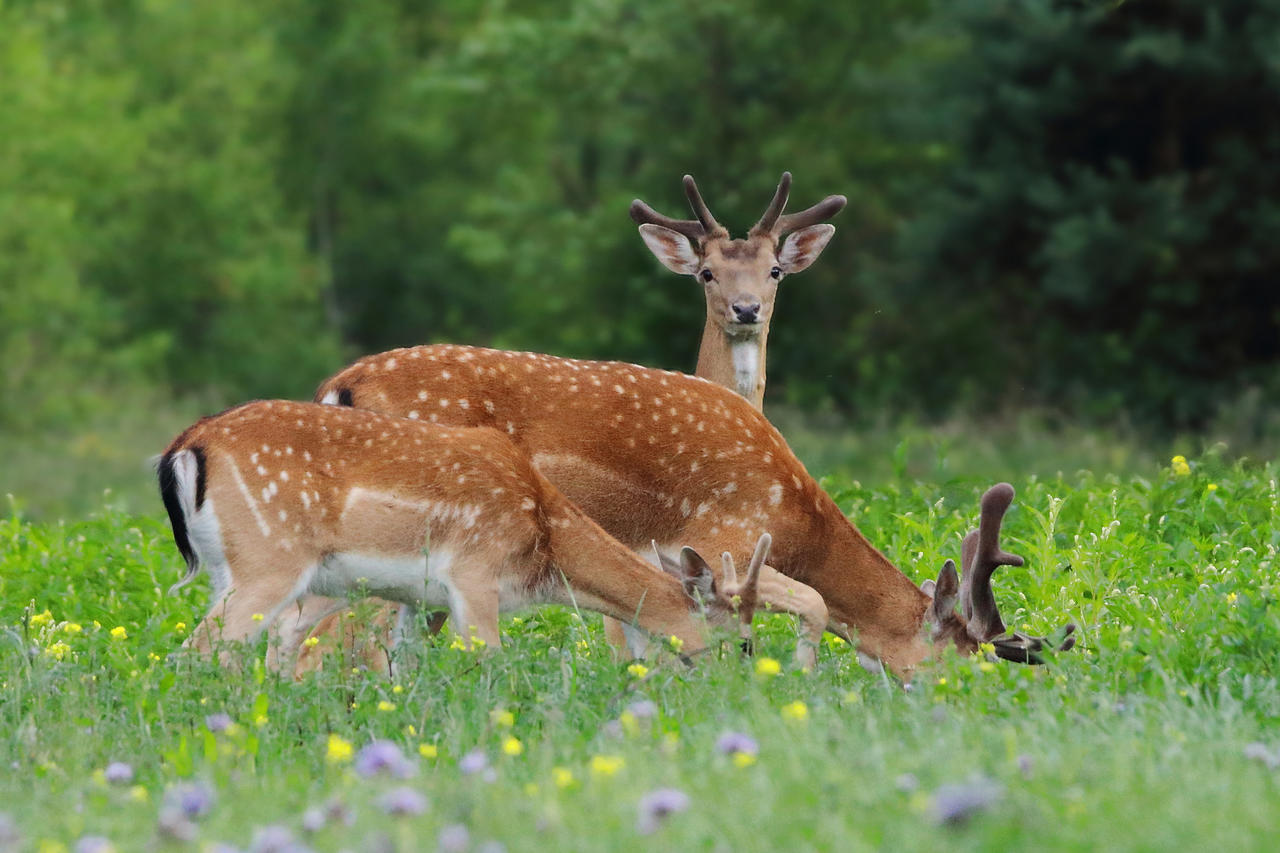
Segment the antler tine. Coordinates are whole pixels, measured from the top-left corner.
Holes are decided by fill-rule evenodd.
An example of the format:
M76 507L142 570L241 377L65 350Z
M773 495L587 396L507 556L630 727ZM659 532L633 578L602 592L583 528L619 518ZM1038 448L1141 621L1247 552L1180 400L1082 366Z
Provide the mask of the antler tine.
M730 552L726 551L722 553L722 569L724 584L726 589L736 586L738 582L736 568L734 561Z
M708 233L700 222L693 220L679 220L664 216L639 199L635 199L631 204L629 213L634 222L641 225L652 224L667 228L682 234L694 242L699 242L705 239Z
M686 174L683 178L684 189L692 210L704 229L707 235L720 234L727 236L727 231L715 220L701 196L697 188L696 183L691 175Z
M847 203L847 198L842 195L831 195L809 208L792 214L787 214L779 217L771 232L777 236L781 236L808 226L824 222L837 214Z
M989 488L982 498L979 528L967 536L962 547L962 563L964 571L961 583L961 606L970 634L983 642L1006 632L1006 628L1000 616L991 585L992 573L1000 566L1022 566L1024 561L1021 557L1004 551L999 547L999 535L1003 517L1014 497L1014 488L1005 482Z
M766 532L759 537L749 566L744 587L754 590L757 585L762 567L771 549L772 539L770 533Z
M751 230L750 234L766 234L770 233L786 205L792 180L792 174L786 170L782 175L774 196L762 217Z

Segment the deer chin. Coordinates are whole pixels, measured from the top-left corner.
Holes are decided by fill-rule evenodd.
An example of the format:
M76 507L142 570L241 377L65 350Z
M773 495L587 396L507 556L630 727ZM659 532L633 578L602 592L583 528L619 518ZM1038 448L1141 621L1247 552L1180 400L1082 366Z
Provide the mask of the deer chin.
M723 325L724 332L736 342L757 339L766 327L765 323L759 320L749 323L742 322L732 319L727 319Z

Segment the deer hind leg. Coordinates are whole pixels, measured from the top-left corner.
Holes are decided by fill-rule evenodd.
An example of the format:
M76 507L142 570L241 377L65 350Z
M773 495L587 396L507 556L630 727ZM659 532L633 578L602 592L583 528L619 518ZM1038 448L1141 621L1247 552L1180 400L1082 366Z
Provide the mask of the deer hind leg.
M458 558L449 569L446 583L450 607L449 615L452 620L454 630L470 648L474 648L478 639L485 647L497 649L501 646L499 627L500 593L497 577L486 562L469 554L467 558Z
M316 569L315 564L292 572L277 572L252 575L250 579L236 583L216 599L209 611L183 645L205 655L211 654L219 642L252 642L265 630L270 632L276 645L280 640L278 620L282 612L305 591ZM278 655L273 655L268 661L273 664L279 663ZM219 658L225 663L227 658L220 654Z

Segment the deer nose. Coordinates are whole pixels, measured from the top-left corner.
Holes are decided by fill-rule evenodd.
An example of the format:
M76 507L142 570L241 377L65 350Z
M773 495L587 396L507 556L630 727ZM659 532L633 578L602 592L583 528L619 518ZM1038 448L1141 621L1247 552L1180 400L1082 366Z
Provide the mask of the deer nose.
M758 321L758 316L761 306L759 301L751 301L749 302L734 302L731 307L738 323L754 323Z

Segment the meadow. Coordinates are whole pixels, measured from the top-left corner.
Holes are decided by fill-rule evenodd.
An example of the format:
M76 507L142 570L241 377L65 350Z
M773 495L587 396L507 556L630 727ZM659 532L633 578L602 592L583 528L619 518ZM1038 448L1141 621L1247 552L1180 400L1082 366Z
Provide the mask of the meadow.
M731 642L687 667L670 653L636 664L612 660L596 616L552 608L503 619L503 651L464 652L448 635L414 637L397 655L391 680L333 659L322 672L297 682L261 666L263 648L249 649L230 671L174 653L205 608L204 581L168 596L182 565L159 509L140 515L105 506L81 521L29 522L15 512L0 524L0 759L0 850L564 850L666 848L716 850L1270 849L1280 832L1279 635L1274 577L1280 533L1280 473L1275 466L1208 453L1115 475L1080 472L1011 479L1019 494L1005 522L1004 544L1027 562L996 574L995 590L1010 626L1042 634L1069 620L1080 625L1078 647L1037 668L947 652L916 676L911 688L860 668L848 644L827 637L813 673L791 666L795 627L787 616L758 615L756 658L744 661ZM920 478L905 463L871 486L837 472L821 480L851 519L915 581L932 577L976 519L978 497L990 481L948 474L942 461Z

